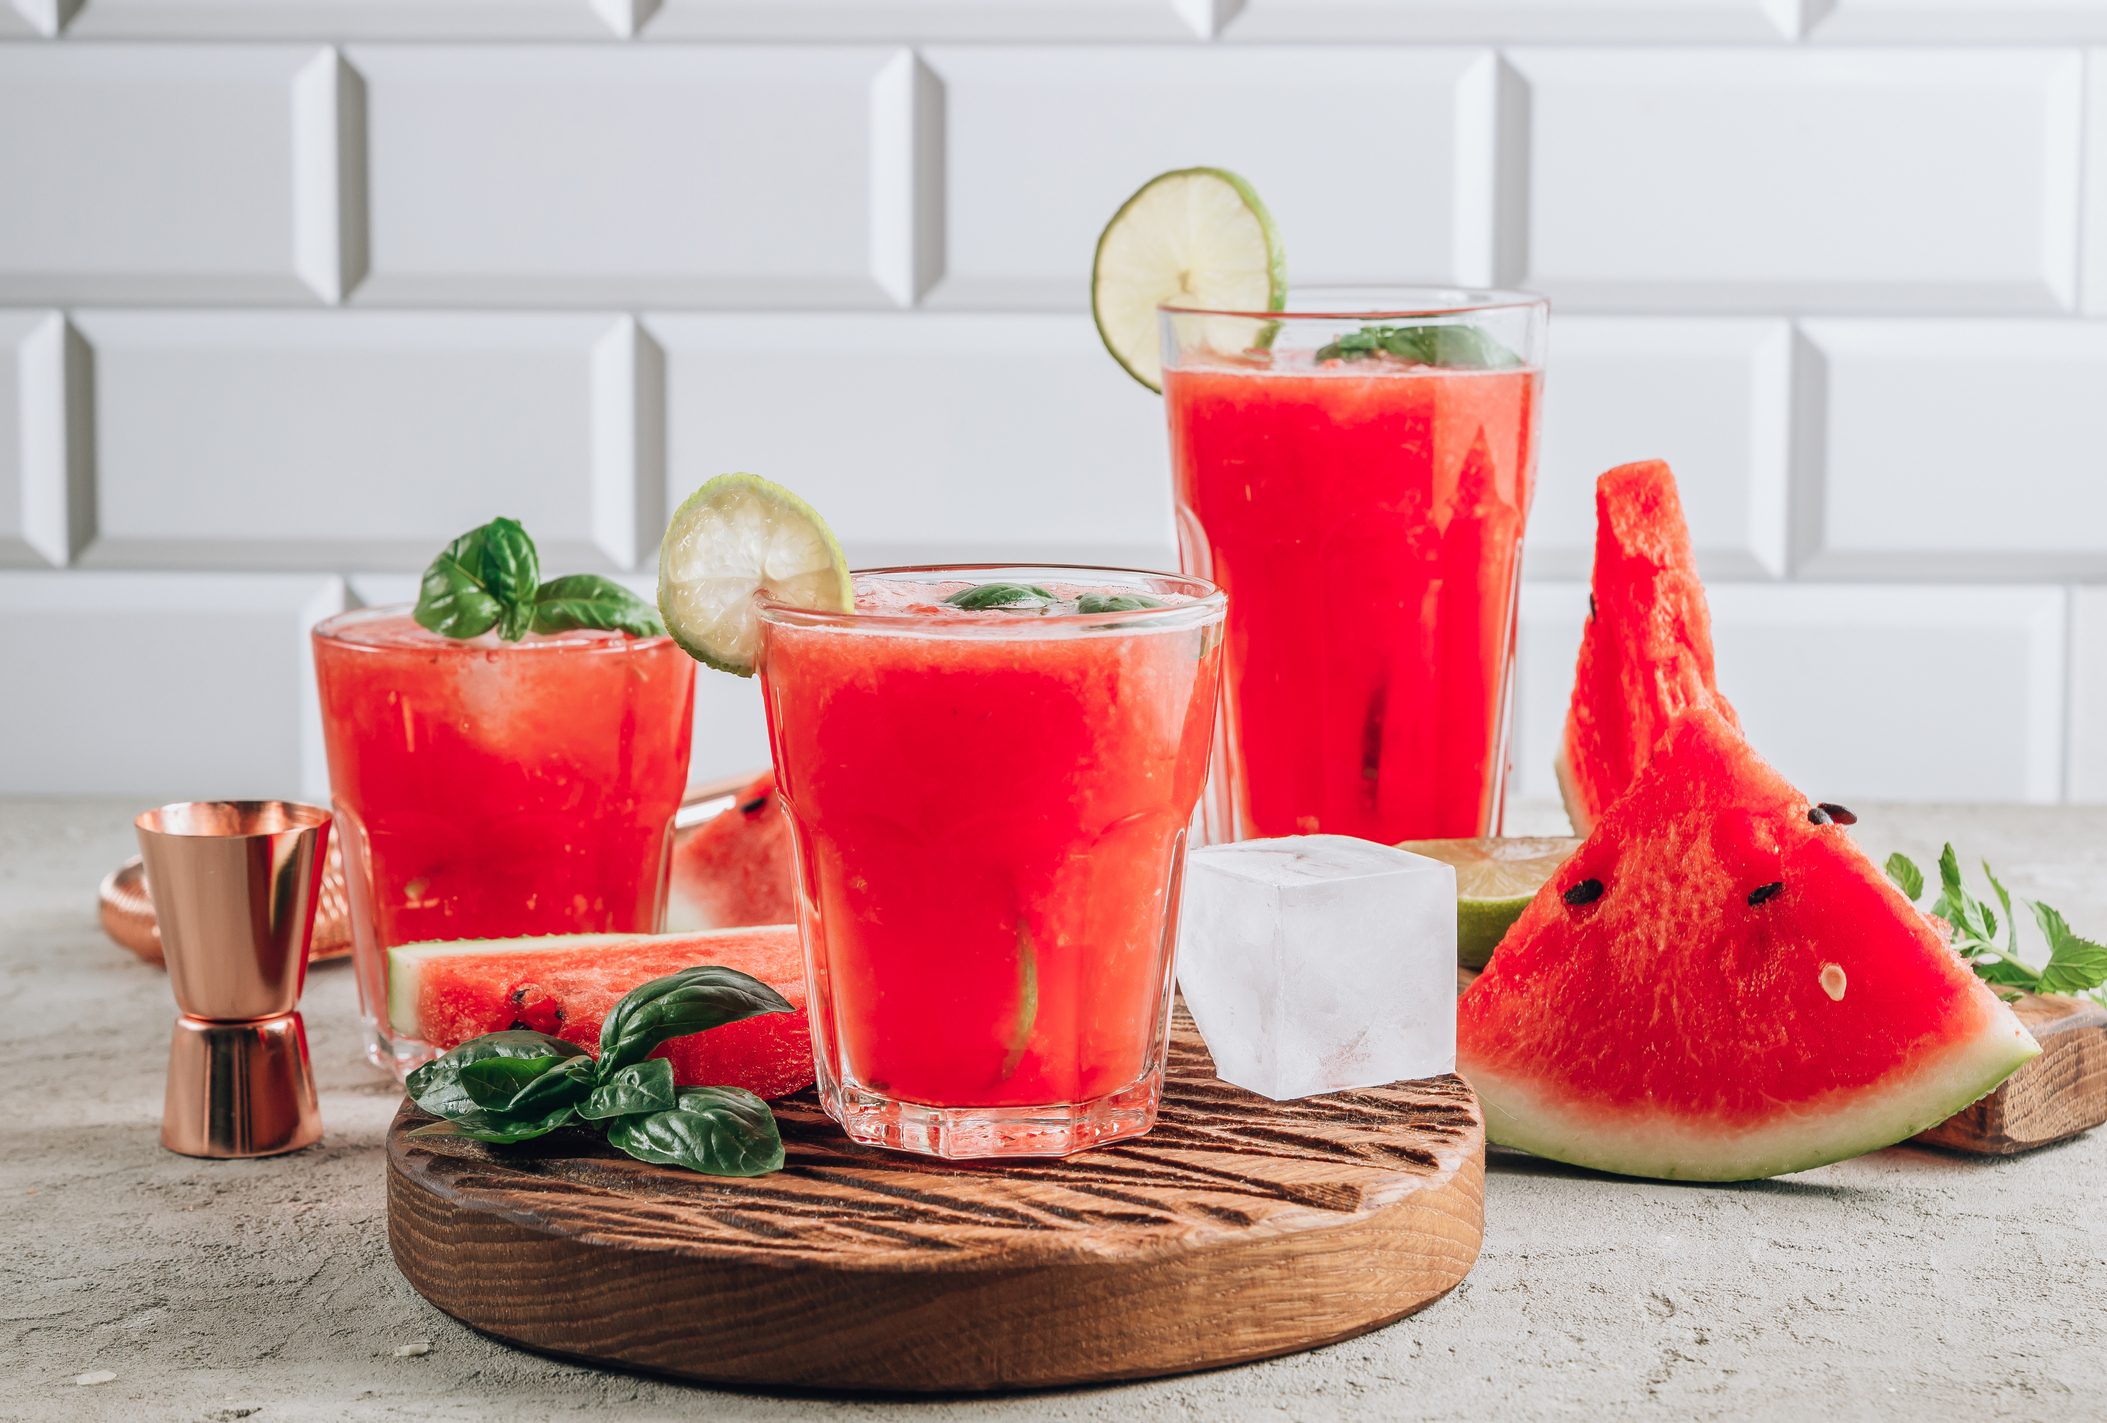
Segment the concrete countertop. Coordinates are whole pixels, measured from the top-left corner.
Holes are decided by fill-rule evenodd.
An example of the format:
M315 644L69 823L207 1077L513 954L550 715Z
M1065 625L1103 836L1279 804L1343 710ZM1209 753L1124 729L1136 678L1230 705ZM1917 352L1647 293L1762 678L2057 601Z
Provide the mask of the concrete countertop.
M163 975L103 939L93 916L94 884L134 848L129 803L0 801L0 1084L0 1419L384 1419L920 1417L1022 1420L1498 1417L1508 1423L1551 1417L2107 1417L2107 1131L2018 1158L1987 1162L1904 1147L1782 1180L1726 1188L1623 1181L1497 1153L1488 1172L1484 1254L1452 1296L1387 1330L1310 1354L1183 1379L1007 1398L910 1402L723 1393L552 1361L481 1338L422 1302L393 1268L385 1238L381 1141L399 1092L358 1060L349 965L316 970L304 998L327 1135L321 1146L283 1159L221 1164L169 1155L157 1143L170 998ZM1945 836L1997 866L2015 892L2048 898L2084 933L2107 928L2107 809L1860 808L1859 841L1880 856L1901 847L1928 864ZM1546 829L1541 808L1510 829Z

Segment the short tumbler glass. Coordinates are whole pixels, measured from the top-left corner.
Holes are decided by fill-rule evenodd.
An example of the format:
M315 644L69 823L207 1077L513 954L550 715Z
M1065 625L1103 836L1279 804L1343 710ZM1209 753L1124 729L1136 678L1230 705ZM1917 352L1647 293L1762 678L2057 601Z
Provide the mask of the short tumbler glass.
M401 607L343 613L315 627L313 641L331 786L349 894L360 1007L369 1060L401 1077L434 1053L405 1020L416 1005L391 1002L387 950L409 942L580 932L654 932L663 919L673 830L689 766L695 665L670 638L582 630L502 641L493 634L459 641L426 631Z
M853 612L813 612L764 601L761 672L778 783L793 824L819 1091L824 1106L854 1140L952 1158L1061 1155L1145 1132L1153 1125L1165 1066L1176 914L1186 835L1204 782L1215 707L1224 597L1203 579L1121 570L1047 567L942 566L858 572ZM998 582L1034 585L1066 599L1086 591L1125 596L1129 605L1110 612L963 611L940 600L968 586Z

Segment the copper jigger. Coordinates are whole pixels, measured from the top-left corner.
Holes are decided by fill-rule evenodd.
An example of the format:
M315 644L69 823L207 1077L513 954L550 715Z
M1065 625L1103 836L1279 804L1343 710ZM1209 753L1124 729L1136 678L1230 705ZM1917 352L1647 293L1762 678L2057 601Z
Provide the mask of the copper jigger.
M216 1158L256 1157L296 1150L320 1140L321 1126L302 1019L298 1011L330 823L329 811L286 801L209 801L172 804L144 812L135 821L179 1013L172 1040L161 1139L166 1148L187 1155Z

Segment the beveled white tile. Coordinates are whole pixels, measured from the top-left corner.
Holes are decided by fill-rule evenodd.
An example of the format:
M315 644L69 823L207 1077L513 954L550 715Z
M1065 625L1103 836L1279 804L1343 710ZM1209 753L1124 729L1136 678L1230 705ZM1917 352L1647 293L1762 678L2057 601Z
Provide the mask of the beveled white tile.
M1796 498L1801 569L1816 576L2030 579L2107 576L2107 489L2093 453L2107 446L2107 407L2098 396L2107 377L2107 323L2045 320L1869 320L1803 322L1808 358L1802 414L1806 438Z
M893 229L913 212L913 195L876 191L875 149L912 126L912 117L888 109L916 103L916 86L899 78L911 56L884 48L628 46L354 46L347 54L366 84L371 272L356 294L360 304L704 304L811 307L884 305L894 301L910 239Z
M856 564L938 560L1140 561L1147 566L1171 566L1175 548L1162 403L1137 386L1107 357L1087 316L916 313L839 316L650 315L646 326L666 355L668 508L716 473L746 469L786 484L821 508Z
M2063 42L2107 38L2107 0L1810 0L1816 12L1809 30L1810 38L1821 41L1957 41L1966 40Z
M0 794L122 794L150 800L316 796L325 787L307 636L310 626L344 606L341 580L318 576L0 571L0 665L32 670L41 694L0 696Z
M83 560L97 566L300 568L325 566L420 568L443 541L500 513L520 518L551 558L599 568L630 565L658 535L658 469L640 477L635 398L637 331L628 317L602 315L94 312L78 318L96 369L97 536Z
M300 304L336 300L344 286L339 229L343 195L337 122L342 74L336 56L325 48L263 45L220 47L62 44L0 46L0 135L0 192L7 195L7 221L0 221L0 299L57 302L263 301Z
M325 39L509 39L618 38L632 31L630 0L92 0L69 31L71 37L93 38L216 39L300 38Z
M2071 686L2068 712L2070 733L2068 795L2073 802L2107 803L2107 586L2072 589Z
M1231 40L1364 42L1385 40L1568 41L1659 41L1787 40L1797 32L1798 0L1240 0L1240 12L1225 26L1224 37Z
M1498 67L1489 51L1462 49L937 47L923 55L944 89L944 274L927 299L932 306L1086 309L1092 252L1102 226L1139 184L1162 170L1203 162L1233 169L1262 192L1283 236L1293 280L1300 285L1422 281L1482 283L1491 277ZM1383 94L1380 124L1371 117L1368 95Z
M79 432L71 416L83 394L80 363L61 314L45 311L0 311L0 565L41 566L67 563L78 540L85 536L88 516Z
M1538 487L1527 539L1531 577L1585 579L1591 569L1595 534L1594 481L1611 467L1644 459L1665 459L1673 466L1701 572L1715 578L1779 577L1785 570L1791 333L1785 321L1755 319L1603 318L1561 316L1552 321Z
M1527 85L1529 175L1526 256L1515 279L1567 305L1640 310L1762 309L2057 309L2073 305L2082 63L2072 51L1990 50L1837 50L1517 50L1507 56Z
M1213 0L666 0L642 32L652 40L949 41L997 40L1002 41L1172 40L1203 38L1213 28Z
M1752 745L1794 783L1819 800L2056 802L2063 794L2065 703L2065 596L2062 588L1715 584L1709 589L1721 690L1737 708ZM1536 585L1523 589L1512 794L1523 798L1557 795L1550 767L1561 737L1587 599L1585 583Z

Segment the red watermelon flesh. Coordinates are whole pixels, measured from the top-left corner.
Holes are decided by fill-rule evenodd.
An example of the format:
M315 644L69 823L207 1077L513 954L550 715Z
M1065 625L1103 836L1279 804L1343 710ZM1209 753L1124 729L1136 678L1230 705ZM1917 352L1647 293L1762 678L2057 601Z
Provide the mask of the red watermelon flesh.
M771 770L740 791L732 805L680 839L673 853L670 889L670 916L678 927L714 928L787 923L795 920L795 874L788 818L782 807Z
M1760 759L1718 711L1701 705L1681 715L1636 782L1528 906L1458 1005L1458 1066L1484 1101L1489 1139L1562 1161L1626 1175L1733 1181L1798 1171L1896 1143L1973 1103L2040 1050L2029 1033L1848 837Z
M439 942L401 946L390 951L390 1015L393 1028L445 1050L483 1034L521 1027L547 1032L597 1051L601 1023L618 1000L641 983L693 966L715 964L745 972L777 989L797 1011L759 1016L670 1041L652 1055L671 1060L678 1084L741 1086L765 1098L788 1095L814 1083L802 950L794 926L779 925L712 932L658 935L561 935L505 940Z
M1585 626L1557 769L1560 788L1575 832L1583 835L1644 767L1672 719L1688 706L1713 705L1731 726L1739 723L1716 686L1710 618L1672 473L1663 461L1624 465L1601 476L1597 485L1597 534L1589 619Z

